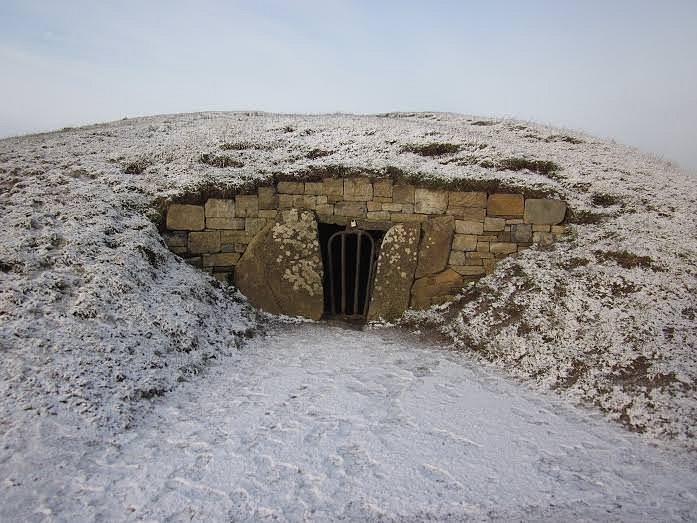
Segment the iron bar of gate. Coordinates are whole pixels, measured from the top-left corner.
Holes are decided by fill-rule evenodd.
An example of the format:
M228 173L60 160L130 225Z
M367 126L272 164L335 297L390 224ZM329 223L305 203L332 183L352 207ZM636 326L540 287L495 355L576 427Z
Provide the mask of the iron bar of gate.
M367 314L368 302L373 271L374 241L372 237L360 230L335 232L328 240L328 251L331 309L332 315L336 315L336 289L334 259L334 241L340 237L340 256L341 300L341 315L347 315L347 292L347 278L346 255L347 239L348 235L356 237L356 274L354 279L353 316L359 316L359 308L361 261L361 256L363 237L369 241L370 247L368 270L365 292L365 302L360 313L363 317Z

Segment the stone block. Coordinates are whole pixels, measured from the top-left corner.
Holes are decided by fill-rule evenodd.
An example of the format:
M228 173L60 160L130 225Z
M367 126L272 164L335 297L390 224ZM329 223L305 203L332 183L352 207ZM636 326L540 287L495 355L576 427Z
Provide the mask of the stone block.
M312 195L292 195L292 208L303 209L314 210L316 206L316 196Z
M188 243L188 233L184 231L174 231L170 232L164 232L163 236L165 243L169 248L182 247L187 247Z
M550 232L551 228L551 226L549 225L545 225L533 224L532 227L533 232Z
M485 273L485 267L481 266L453 265L452 269L462 276L483 276Z
M166 221L166 225L167 229L172 230L201 231L205 228L204 207L199 205L177 204L172 204L167 208Z
M530 198L525 201L525 206L524 219L526 223L534 224L557 225L563 221L566 213L567 206L565 202L561 200L549 199L534 199Z
M413 185L399 184L395 184L393 187L393 203L414 204L415 188Z
M393 180L389 179L376 180L373 185L374 189L374 197L392 197L393 193Z
M477 236L469 234L455 234L453 239L452 246L452 250L465 251L472 251L476 250L477 246Z
M202 255L202 262L204 267L227 267L234 266L240 258L240 253L234 252L226 252L228 253L206 254Z
M367 209L366 202L355 202L346 201L342 202L339 202L334 205L334 214L338 216L353 217L366 217Z
M532 241L532 226L527 224L520 224L516 225L511 225L511 241L518 243L528 243Z
M443 190L424 188L416 188L414 196L414 212L420 214L444 214L448 205L448 192Z
M258 216L259 205L259 199L257 195L239 195L235 197L235 205L237 217L254 217Z
M221 235L220 231L204 231L202 232L191 232L189 235L189 252L193 254L212 253L220 252L221 239Z
M294 203L294 195L286 194L279 194L278 196L279 202L279 206L278 204L279 209L289 209L293 207Z
M477 244L476 251L480 253L488 253L490 250L490 242L486 242L478 241Z
M367 218L373 220L387 221L390 220L390 213L386 211L368 211L367 214Z
M330 215L334 214L334 205L332 204L322 203L318 203L315 209L318 214L321 214Z
M451 215L458 219L464 220L475 221L484 221L486 214L486 208L466 207L453 207L447 209L446 214Z
M494 242L490 244L490 252L494 254L511 254L517 252L517 244L513 243L503 242Z
M450 296L456 294L461 289L463 282L461 275L451 269L446 269L437 274L420 278L415 280L411 290L411 299L410 306L415 309L424 309L429 307L437 296Z
M449 193L448 207L474 207L485 208L487 204L487 194L484 192L458 192L454 191Z
M399 223L412 223L421 222L427 220L428 216L424 214L395 213L390 213L390 220Z
M343 188L344 186L343 179L339 178L325 178L322 180L323 188L323 194L330 196L339 197L343 197Z
M386 211L393 212L401 212L403 207L403 204L397 203L382 203L381 205L381 209Z
M257 215L261 218L271 219L275 219L278 213L279 212L275 209L267 209L269 210L263 209L265 210L259 210Z
M234 199L223 199L211 198L206 201L204 208L205 210L205 218L226 218L230 219L235 217Z
M248 234L252 236L256 234L264 228L267 223L267 220L263 218L246 218L245 230Z
M274 210L278 208L279 204L279 198L274 186L268 187L259 187L257 191L258 195L258 206L260 210Z
M570 229L569 227L565 225L560 225L562 226L552 226L551 229L551 233L558 236L561 235L569 234L570 233Z
M503 231L505 227L506 220L502 218L485 217L484 221L484 225L483 230L486 231Z
M538 244L542 246L549 246L553 244L554 240L554 235L550 232L551 233L543 232L534 232L533 235L533 242Z
M245 218L219 218L211 217L206 219L206 225L207 229L226 229L239 230L245 228Z
M247 243L251 241L252 237L247 231L241 230L224 230L220 232L220 240L222 244Z
M465 265L472 266L482 266L482 259L479 253L475 252L465 252Z
M423 222L421 240L419 246L418 262L415 277L420 278L427 275L439 273L445 269L448 261L449 253L451 249L454 230L454 218L447 216L438 216Z
M344 178L344 200L349 201L367 201L373 199L373 186L371 181L366 178Z
M522 195L518 194L511 194L497 193L489 196L487 203L487 215L492 217L499 216L523 216L524 212L524 199Z
M507 226L512 225L522 224L526 222L521 218L507 218L506 220L506 224Z
M277 190L279 194L304 194L305 190L305 182L285 181L280 181L277 185Z
M321 182L305 182L305 186L304 193L312 195L324 195L324 184Z
M508 231L499 232L497 236L495 241L507 243L513 242L511 233L510 230Z
M317 204L327 204L328 202L328 197L325 195L318 195L317 194L316 199Z
M368 200L367 205L368 212L381 211L382 209L382 203L373 201L369 201Z
M465 265L466 263L465 253L460 251L451 251L449 256L448 265L453 266L458 266Z
M455 221L456 227L456 232L459 234L479 235L483 234L484 226L482 222L457 220Z

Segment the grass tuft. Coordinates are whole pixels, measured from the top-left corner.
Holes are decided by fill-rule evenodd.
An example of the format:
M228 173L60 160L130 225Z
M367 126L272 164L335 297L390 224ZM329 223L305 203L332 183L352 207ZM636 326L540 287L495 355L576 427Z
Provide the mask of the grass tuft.
M654 260L649 256L640 256L632 253L626 250L620 251L594 251L595 256L602 262L614 262L621 267L628 269L639 268L652 270L658 272L665 272L664 268L656 264Z
M432 157L458 153L462 148L462 146L458 144L434 142L429 144L408 144L401 147L401 152L406 152L418 154L418 155Z
M199 161L208 165L221 168L231 167L236 168L244 167L244 163L236 159L226 155L217 155L210 153L203 153L200 157Z
M621 198L617 196L605 193L594 193L591 198L591 203L596 206L603 207L608 207L619 204L623 201Z

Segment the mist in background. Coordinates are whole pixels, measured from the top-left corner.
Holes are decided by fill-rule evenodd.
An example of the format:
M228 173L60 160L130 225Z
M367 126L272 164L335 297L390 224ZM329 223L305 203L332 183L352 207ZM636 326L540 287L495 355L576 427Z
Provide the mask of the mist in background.
M697 1L473 1L260 1L238 2L22 1L0 0L0 137L143 115L211 110L261 110L277 112L327 112L446 111L532 120L587 132L642 148L697 173Z

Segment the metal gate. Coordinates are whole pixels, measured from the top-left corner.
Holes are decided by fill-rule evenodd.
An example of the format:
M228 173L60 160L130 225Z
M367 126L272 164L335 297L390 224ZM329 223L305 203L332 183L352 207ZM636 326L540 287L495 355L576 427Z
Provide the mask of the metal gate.
M338 313L344 316L359 318L367 316L372 281L375 249L375 244L371 235L359 229L350 229L334 233L328 240L328 252L331 312L335 317ZM349 267L349 258L353 258L355 254L355 267ZM335 256L338 252L339 268L335 267ZM350 251L355 243L355 251ZM353 285L349 282L353 275ZM341 295L336 296L339 290ZM363 249L369 249L368 253Z

